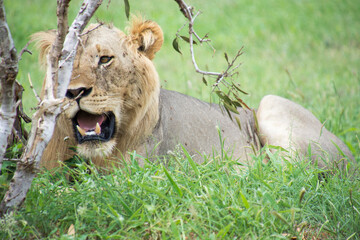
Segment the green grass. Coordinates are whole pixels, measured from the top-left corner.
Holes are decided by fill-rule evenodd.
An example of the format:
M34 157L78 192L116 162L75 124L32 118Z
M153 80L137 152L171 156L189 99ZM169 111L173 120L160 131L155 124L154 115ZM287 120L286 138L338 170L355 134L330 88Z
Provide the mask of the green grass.
M99 173L93 165L79 164L77 169L70 170L66 167L61 168L54 176L47 172L36 178L23 207L5 220L0 221L0 238L33 239L51 238L72 239L67 233L72 224L75 229L74 239L186 239L232 239L236 238L247 239L285 239L305 233L307 237L318 236L334 239L359 238L360 205L359 178L344 172L336 171L324 180L319 180L318 176L322 171L304 161L292 163L286 161L281 164L281 158L267 151L271 159L268 164L262 163L266 152L255 158L255 164L246 170L237 170L239 166L225 154L223 158L217 157L206 158L204 164L196 165L180 151L169 157L167 167L163 167L161 162L147 162L143 168L138 166L135 153L131 163L123 169L113 169L110 174ZM68 181L65 172L77 180Z
M59 173L54 176L47 172L40 174L35 180L26 201L21 209L0 222L0 238L28 239L49 238L72 239L66 235L71 224L75 227L76 239L158 238L169 239L232 239L236 238L253 239L285 238L299 235L297 228L304 226L307 236L340 239L360 239L360 189L359 177L340 171L323 181L318 180L319 169L302 162L280 164L281 157L271 155L269 164L262 164L263 155L255 158L256 164L241 173L235 171L237 165L227 156L220 161L218 156L210 157L201 165L193 165L190 157L180 153L169 158L166 169L161 164L149 163L143 168L139 168L135 162L123 170L116 169L110 174L99 173L91 166L91 175L86 172L82 164L78 170L59 169ZM209 34L216 52L206 45L196 47L197 59L201 68L221 72L226 65L224 51L231 57L243 45L245 51L237 80L249 94L242 97L249 106L256 108L263 95L272 94L283 96L299 103L313 112L327 128L341 138L350 148L358 162L360 162L360 93L360 4L352 0L313 0L216 1L194 0L190 3L203 12L198 18L195 27L200 35ZM165 34L164 46L154 60L164 88L176 90L209 101L211 89L202 83L202 76L195 73L191 62L186 43L180 42L182 56L171 47L175 34L185 21L174 1L129 1L132 13L140 13L159 23ZM56 27L55 1L40 0L30 1L5 0L8 21L18 52L25 45L31 33ZM33 55L24 54L21 61L18 79L25 87L24 100L25 108L30 115L37 104L26 78L29 72L39 93L44 73L37 61L37 54L34 46L30 45ZM127 25L123 2L112 0L108 9L106 0L95 17L112 23L122 29ZM76 14L81 1L71 1L70 18ZM76 175L78 181L68 182L63 171ZM302 188L307 190L300 204L299 196ZM1 175L0 183L4 185L8 175Z

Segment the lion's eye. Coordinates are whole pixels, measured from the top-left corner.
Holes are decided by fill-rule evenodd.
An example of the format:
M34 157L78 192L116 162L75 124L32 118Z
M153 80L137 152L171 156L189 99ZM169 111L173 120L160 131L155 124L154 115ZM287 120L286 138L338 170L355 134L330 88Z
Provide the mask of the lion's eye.
M101 64L105 64L110 62L113 58L112 56L101 56L99 60L99 66Z

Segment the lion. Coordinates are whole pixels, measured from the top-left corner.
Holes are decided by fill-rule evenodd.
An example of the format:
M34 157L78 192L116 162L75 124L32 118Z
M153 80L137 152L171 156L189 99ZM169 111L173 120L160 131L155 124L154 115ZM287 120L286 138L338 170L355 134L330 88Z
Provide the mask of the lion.
M262 99L257 110L238 108L239 114L231 113L233 118L237 117L240 121L240 126L223 112L219 105L207 103L197 99L177 92L161 89L159 77L152 60L163 44L163 33L158 23L140 18L133 18L126 34L112 25L100 24L92 24L84 31L75 58L71 80L66 95L66 100L69 107L59 115L52 138L42 156L41 165L47 169L52 169L59 166L61 162L75 154L71 147L76 147L78 154L92 161L97 167L108 168L129 159L129 153L134 152L149 159L155 159L166 156L181 144L197 162L201 163L206 155L219 154L222 149L227 152L243 166L253 163L253 155L258 154L261 148L266 145L278 146L286 150L285 154L290 157L297 155L308 156L310 147L312 160L317 161L320 167L327 167L332 163L347 165L348 159L354 159L347 146L337 137L326 129L312 113L296 103L278 96L268 95ZM56 37L55 31L36 33L33 37L37 42L42 57L46 56ZM143 158L138 158L139 164L144 165Z

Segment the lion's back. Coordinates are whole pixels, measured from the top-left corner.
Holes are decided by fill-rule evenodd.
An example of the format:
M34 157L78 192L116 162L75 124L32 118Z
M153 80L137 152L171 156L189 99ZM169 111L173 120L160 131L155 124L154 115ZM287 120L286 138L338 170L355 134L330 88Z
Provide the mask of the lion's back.
M159 107L160 113L160 118L157 126L154 131L153 135L162 140L156 152L160 155L165 155L179 144L181 144L193 155L195 155L195 159L199 162L204 159L198 154L203 154L210 155L214 152L221 153L221 145L220 134L224 144L225 150L232 151L236 158L242 158L238 161L245 163L250 158L247 156L253 152L252 148L259 149L259 142L256 133L254 120L252 111L240 108L237 116L240 120L241 126L241 130L235 120L235 114L232 121L226 112L222 112L220 108L217 104L210 104L200 100L177 92L161 89L160 94L160 103Z

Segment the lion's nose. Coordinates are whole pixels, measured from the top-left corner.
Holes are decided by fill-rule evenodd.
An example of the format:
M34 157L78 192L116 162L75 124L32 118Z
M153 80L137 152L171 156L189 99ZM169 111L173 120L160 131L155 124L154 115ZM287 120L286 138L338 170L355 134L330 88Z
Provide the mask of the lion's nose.
M68 89L66 93L66 97L70 99L75 99L73 98L79 99L86 96L90 94L92 90L92 88L87 88L81 87L83 88L69 89Z

